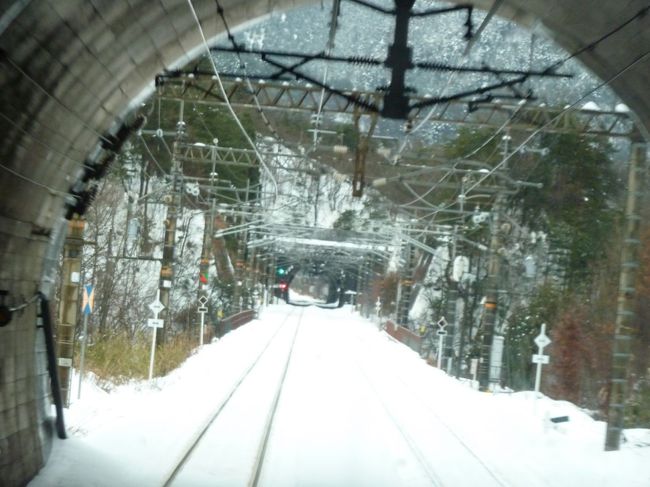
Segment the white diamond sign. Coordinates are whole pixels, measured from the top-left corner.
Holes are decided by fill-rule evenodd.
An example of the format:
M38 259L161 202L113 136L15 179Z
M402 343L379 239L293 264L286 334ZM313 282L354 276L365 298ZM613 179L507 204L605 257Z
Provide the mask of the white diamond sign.
M534 340L535 343L538 347L543 348L550 344L552 342L551 341L547 335L543 333L540 333Z
M209 299L205 296L200 296L198 299L199 302L201 306L205 306L208 300Z
M160 302L159 297L159 293L158 291L156 298L149 306L149 307L154 314L155 318L157 318L159 313L164 309L165 309L165 306Z

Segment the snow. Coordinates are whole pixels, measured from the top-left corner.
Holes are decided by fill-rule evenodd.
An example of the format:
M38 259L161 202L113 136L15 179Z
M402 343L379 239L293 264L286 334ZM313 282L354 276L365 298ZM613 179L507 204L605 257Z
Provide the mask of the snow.
M65 416L70 439L56 441L49 462L29 486L136 486L163 485L174 466L249 368L251 372L204 437L191 462L178 474L173 485L246 485L259 447L259 438L285 366L286 372L260 475L260 485L385 486L447 485L452 486L650 486L650 430L626 430L627 441L618 452L603 452L604 423L595 421L576 406L529 392L492 394L479 392L426 364L419 356L378 329L376 324L358 316L348 306L329 310L280 304L263 309L260 318L197 350L179 369L163 378L117 386L106 392L90 376L83 382L81 399L77 401L77 378L73 379L72 403ZM554 425L548 418L567 415L570 421ZM295 341L287 367L287 359L294 335ZM257 368L250 366L261 355Z
M587 102L588 103L583 104L582 108L583 110L600 111L601 109L595 102L591 101Z

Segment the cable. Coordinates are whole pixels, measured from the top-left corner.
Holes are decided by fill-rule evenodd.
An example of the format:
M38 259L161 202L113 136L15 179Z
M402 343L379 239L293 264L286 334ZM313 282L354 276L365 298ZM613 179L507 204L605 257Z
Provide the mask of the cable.
M162 174L166 174L165 170L164 170L155 157L151 151L142 134L140 132L139 137L139 138L143 144L145 148L145 149L151 158Z
M220 5L219 0L215 0L217 12L221 19L225 29L228 38L236 52L237 58L239 59L240 65L244 70L246 87L249 93L253 98L257 112L259 113L263 121L272 134L279 142L283 142L283 138L279 134L266 115L251 83L247 72L246 65L241 57L239 45L236 42L234 36L231 32L227 21L225 17L225 12L222 6Z
M261 165L267 173L274 187L276 195L278 188L277 183L272 173L264 161L255 144L251 139L234 111L224 87L220 76L212 55L199 19L192 2L192 0L186 0L191 11L198 28L200 35L217 82L224 100L233 118L259 159Z
M20 126L13 120L4 114L0 112L0 116L13 126L18 130L31 139L35 142L56 154L74 163L80 167L85 167L85 164L73 158L54 148L48 144L37 138ZM81 152L77 149L72 148L76 151Z
M650 10L650 5L641 9L635 14L614 28L590 43L577 50L546 68L545 72L553 71L567 62L585 52L593 49L598 45L633 22L635 20L647 15ZM479 151L498 135L512 119L517 112L515 112L485 143L463 158L467 158ZM418 130L430 119L434 112L435 108L433 108L418 125L406 136L408 137ZM604 85L600 85L568 107L571 108L581 101L587 96ZM443 93L447 88L457 73L452 73L443 89ZM398 155L403 151L407 141L405 137L404 143L398 151ZM524 144L531 140L533 136L540 132L538 130L531 135L524 143ZM501 1L497 0L494 5L497 6ZM539 129L549 126L550 122ZM611 78L607 83L611 82L616 78ZM531 58L532 56L532 40L531 42ZM490 175L488 173L481 181ZM464 54L469 53L467 48ZM566 112L566 108L560 115ZM560 116L558 114L553 121ZM470 190L477 186L473 185Z
M81 125L94 134L102 141L109 144L113 142L105 136L101 134L85 122L85 120L60 100L48 91L37 81L33 78L11 59L6 51L2 50L0 53L0 61L4 60L9 64L25 78L49 98L55 102L67 112L81 122Z
M466 191L469 192L490 176L498 169L504 165L507 161L539 133L547 127L552 124L565 113L576 106L586 98L595 92L615 80L630 69L650 55L650 50L636 58L630 63L606 80L601 82L594 88L590 90L575 101L567 106L554 117L533 132L509 154L506 155L503 160L488 172L483 175L478 181Z
M0 163L0 168L1 168L10 173L21 179L44 189L48 190L53 194L60 196L68 196L68 193L57 190L51 187L37 181L21 174L14 170Z
M334 47L336 30L338 29L338 17L340 13L340 0L332 0L332 7L330 29L328 40L326 47L326 55L330 56ZM317 111L313 136L313 143L314 149L317 144L318 136L318 128L321 122L321 117L325 94L325 87L327 84L329 63L325 63L322 87Z
M554 63L543 71L553 71L570 60L589 50L593 50L596 46L604 41L627 26L635 20L645 16L650 12L650 5L648 5L641 9L634 15L613 29L609 31L597 39L570 54L565 58Z

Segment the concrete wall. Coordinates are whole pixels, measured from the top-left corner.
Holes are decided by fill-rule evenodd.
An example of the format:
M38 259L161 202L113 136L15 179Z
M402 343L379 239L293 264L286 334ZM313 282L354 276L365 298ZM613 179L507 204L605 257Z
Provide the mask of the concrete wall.
M22 0L3 3L0 13L0 288L8 291L11 305L18 305L33 296L39 285L43 257L54 221L61 215L63 196L79 175L84 162L101 138L126 112L129 104L149 86L157 72L195 57L201 40L186 0ZM36 303L30 304L0 331L0 476L3 485L22 485L36 473L47 456L51 429L46 417L47 387L41 344L36 326ZM645 6L645 0L628 0L624 2L602 2L598 0L505 0L501 13L530 26L541 25L570 50L589 43ZM637 20L607 42L584 55L583 62L603 78L615 75L650 46L650 16ZM613 84L618 93L649 127L650 101L646 85L650 62L644 57L641 62L624 72ZM221 0L232 28L277 9L288 9L311 2L295 0ZM208 38L223 32L213 0L193 0ZM479 4L490 6L493 0L479 0Z

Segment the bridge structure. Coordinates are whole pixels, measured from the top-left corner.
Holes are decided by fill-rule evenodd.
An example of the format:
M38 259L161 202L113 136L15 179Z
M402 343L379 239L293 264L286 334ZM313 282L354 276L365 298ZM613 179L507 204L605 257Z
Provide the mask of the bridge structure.
M82 214L91 203L97 182L102 179L128 137L141 129L144 122L133 109L156 89L152 80L159 79L158 87L170 100L190 96L209 104L226 102L209 80L166 75L206 52L207 44L227 32L212 0L135 1L103 3L77 1L18 0L7 4L0 13L0 126L3 136L0 142L0 303L2 314L0 333L0 447L0 478L9 485L25 485L47 460L54 435L65 436L59 398L58 422L50 417L51 392L58 389L56 374L47 374L57 366L53 349L51 302L66 233L75 214ZM628 114L583 111L570 118L567 111L480 101L475 112L449 101L436 122L493 126L505 117L522 127L543 126L553 131L569 130L632 139L632 173L643 171L650 124L650 96L647 89L647 74L650 70L650 6L643 0L604 3L593 0L475 0L473 6L530 28L542 30L612 89L631 110ZM622 273L615 359L616 382L613 386L612 427L607 446L615 449L620 441L628 336L625 332L633 295L634 273ZM316 2L293 0L223 0L221 4L232 29L276 11L285 10ZM313 88L254 82L257 101L294 110L313 110ZM632 197L627 210L629 238L623 251L624 263L634 259L638 200ZM233 104L251 105L250 94L237 79L227 81L225 89ZM322 106L324 111L352 111L349 99L330 96ZM631 195L641 192L631 176ZM345 259L354 260L349 251L342 251ZM276 232L272 236L277 241L286 238ZM413 261L410 249L405 259Z

